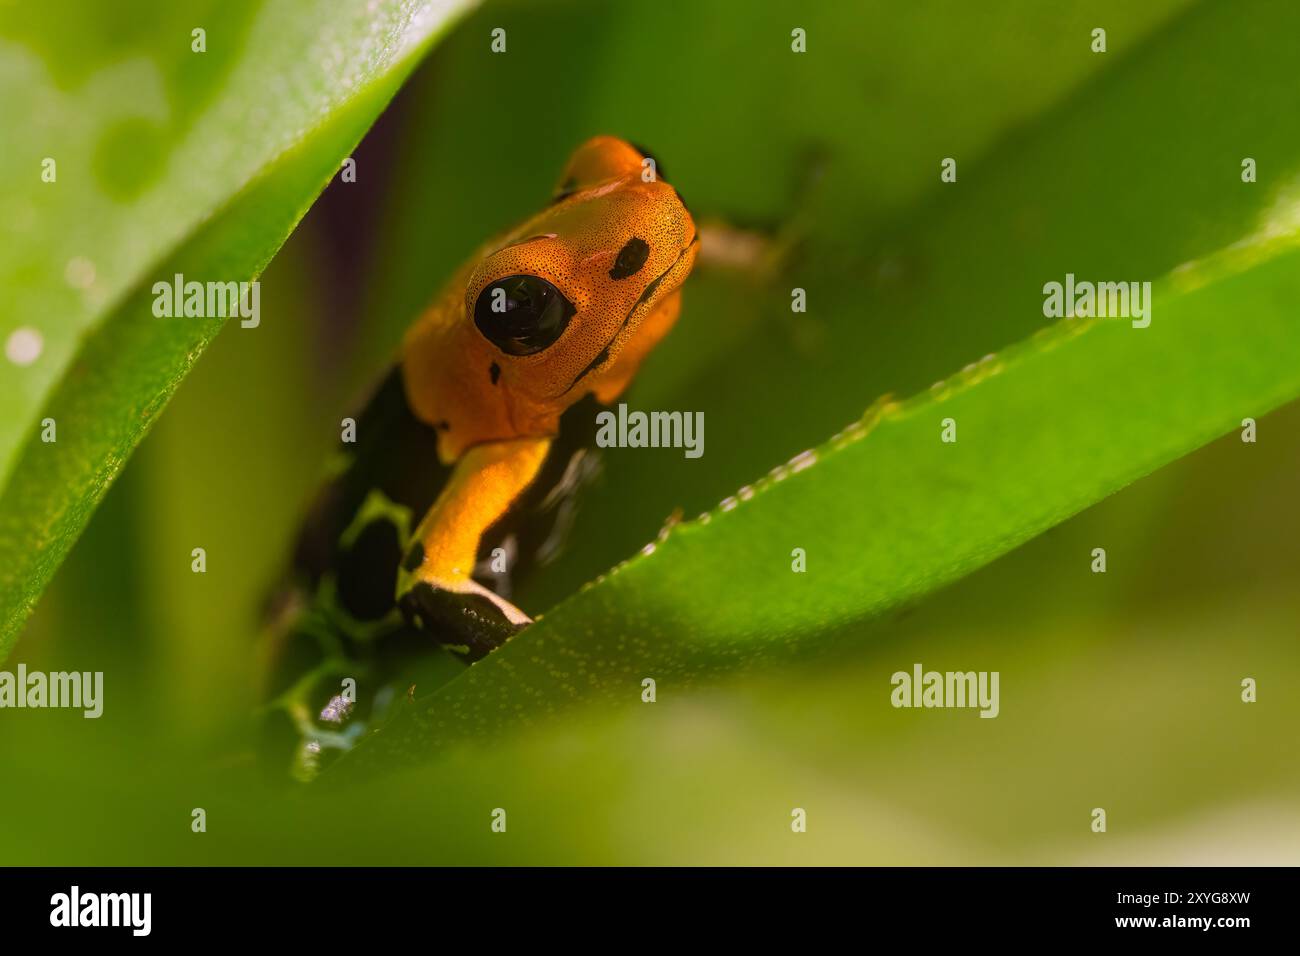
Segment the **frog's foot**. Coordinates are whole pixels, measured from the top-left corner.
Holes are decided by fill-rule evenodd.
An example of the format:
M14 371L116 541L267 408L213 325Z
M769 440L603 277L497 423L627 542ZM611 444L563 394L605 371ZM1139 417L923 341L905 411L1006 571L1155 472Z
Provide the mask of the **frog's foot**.
M822 189L830 151L820 145L814 145L805 151L797 162L784 212L776 221L760 222L751 221L746 225L714 218L699 221L700 245L698 263L704 267L745 273L765 282L787 273L803 254L814 223L816 201Z
M398 597L398 605L408 623L431 636L450 651L469 663L480 660L532 622L529 617L509 602L474 581L440 582L420 579Z

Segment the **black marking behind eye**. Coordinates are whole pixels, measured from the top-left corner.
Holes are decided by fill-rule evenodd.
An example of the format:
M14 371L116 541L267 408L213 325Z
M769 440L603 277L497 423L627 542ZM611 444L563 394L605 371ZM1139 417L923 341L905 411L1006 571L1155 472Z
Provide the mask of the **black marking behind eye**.
M446 420L441 420L433 424L436 430L443 431L449 431L451 428L450 423Z
M497 384L501 371L500 367L496 362L492 362L490 366L490 378L493 385Z
M666 274L666 273L655 278L652 282L648 284L646 288L638 299L637 306L641 305L651 297L657 290Z
M647 260L650 251L649 246L645 241L633 236L618 253L614 266L609 271L610 278L617 280L625 279L639 272Z

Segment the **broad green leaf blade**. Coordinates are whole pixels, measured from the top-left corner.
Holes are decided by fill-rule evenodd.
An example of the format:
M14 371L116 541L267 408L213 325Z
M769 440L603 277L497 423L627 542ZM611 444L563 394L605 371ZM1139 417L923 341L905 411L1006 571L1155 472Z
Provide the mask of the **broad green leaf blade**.
M706 517L674 527L653 547L556 609L510 644L425 700L419 700L342 762L343 770L428 756L460 735L487 735L583 699L629 700L646 676L663 684L681 684L756 660L789 654L807 639L935 590L984 564L1136 479L1300 394L1300 335L1294 303L1300 300L1300 258L1292 234L1283 240L1266 236L1205 262L1189 265L1154 288L1151 326L1134 329L1126 319L1067 320L908 402L879 405L858 425L790 463ZM807 552L807 572L792 572L794 548ZM956 424L956 442L940 441L946 419Z
M0 311L0 336L34 329L42 346L34 362L0 362L0 613L0 660L8 652L28 612L124 461L224 320L217 318L156 318L152 311L152 284L178 274L201 281L246 281L257 276L434 39L468 3L387 1L378 3L140 5L138 25L111 32L111 23L138 23L117 6L70 18L28 9L7 9L0 23L0 96L6 105L0 136L23 145L0 156L1 206L9 235L0 248L0 284L8 293ZM57 441L41 442L39 421L54 418ZM42 157L56 159L54 182L42 182ZM192 51L194 28L205 28L206 53ZM105 31L121 39L117 47L102 45Z

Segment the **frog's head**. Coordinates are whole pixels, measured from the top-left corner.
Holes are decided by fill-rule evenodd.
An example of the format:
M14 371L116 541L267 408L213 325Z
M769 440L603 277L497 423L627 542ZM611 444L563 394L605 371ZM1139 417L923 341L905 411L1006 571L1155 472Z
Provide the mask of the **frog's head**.
M646 348L636 340L645 320L678 289L694 264L698 238L694 221L674 188L663 180L644 153L620 139L599 136L580 147L569 162L552 205L512 233L501 246L484 257L473 271L465 289L465 308L503 380L515 394L537 403L565 406L593 388L626 349L634 356Z

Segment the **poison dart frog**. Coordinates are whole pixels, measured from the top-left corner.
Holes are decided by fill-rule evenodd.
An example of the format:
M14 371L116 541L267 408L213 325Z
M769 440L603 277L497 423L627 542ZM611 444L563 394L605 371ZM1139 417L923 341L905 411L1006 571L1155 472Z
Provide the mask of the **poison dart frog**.
M531 622L502 592L475 579L489 552L506 565L511 557L545 557L569 516L565 501L584 474L598 404L610 404L626 389L643 360L674 325L681 308L681 287L696 261L697 227L681 198L644 151L618 138L601 135L581 145L569 160L548 207L480 249L462 266L405 335L394 364L339 444L335 466L310 508L294 548L292 584L279 596L272 645L274 710L291 717L310 761L325 747L347 747L343 724L360 701L338 690L347 676L368 683L373 698L384 660L409 648L437 644L468 663L481 659Z

